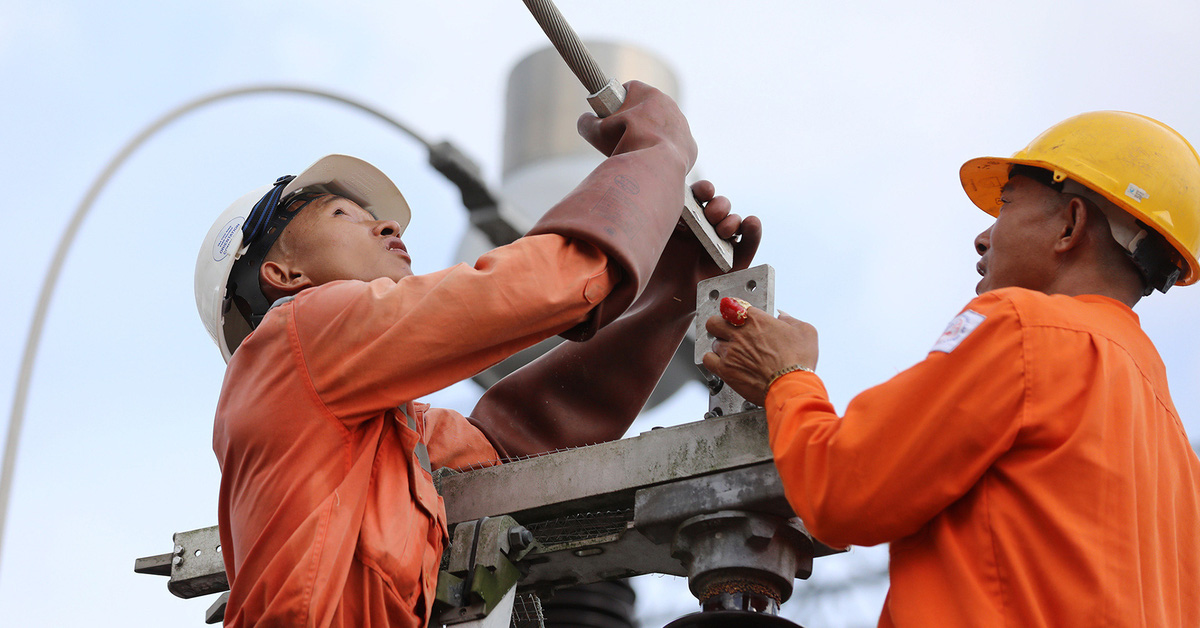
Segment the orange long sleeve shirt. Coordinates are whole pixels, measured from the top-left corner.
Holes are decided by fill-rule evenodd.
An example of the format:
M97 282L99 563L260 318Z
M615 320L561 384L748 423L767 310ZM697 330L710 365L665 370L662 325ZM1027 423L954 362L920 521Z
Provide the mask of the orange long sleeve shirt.
M526 238L482 257L474 268L465 265L402 280L340 281L307 290L272 310L235 353L228 366L214 425L214 449L222 471L218 519L224 560L231 587L225 618L226 626L412 627L427 625L446 533L444 507L419 454L426 448L433 467L457 467L496 460L496 451L481 431L456 412L429 408L412 400L471 376L521 349L579 324L617 282L606 256L591 245L551 234Z
M818 376L799 371L772 384L766 403L770 441L789 501L814 535L832 546L890 544L890 587L879 626L1036 627L1058 626L1189 627L1200 625L1200 467L1170 397L1164 365L1131 308L1101 296L1065 297L1012 288L988 292L971 301L924 361L854 398L838 418Z

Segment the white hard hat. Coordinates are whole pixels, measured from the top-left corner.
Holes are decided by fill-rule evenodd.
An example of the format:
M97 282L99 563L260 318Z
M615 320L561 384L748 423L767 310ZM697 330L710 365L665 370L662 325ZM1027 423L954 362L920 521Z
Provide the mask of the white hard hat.
M321 158L295 177L281 177L273 184L256 189L236 200L213 223L199 251L195 272L195 298L200 318L227 361L246 336L253 330L254 324L240 306L234 304L234 294L228 289L235 262L244 257L256 242L264 242L269 250L270 244L260 236L270 224L276 208L285 205L292 193L308 190L337 194L353 201L380 219L393 220L400 224L400 236L408 224L411 216L410 208L395 184L382 172L367 162L353 157L335 154ZM281 232L289 217L280 215L274 223ZM243 229L249 218L258 225L252 234ZM257 279L247 288L258 294ZM242 244L248 234L252 241ZM256 278L258 268L250 269Z

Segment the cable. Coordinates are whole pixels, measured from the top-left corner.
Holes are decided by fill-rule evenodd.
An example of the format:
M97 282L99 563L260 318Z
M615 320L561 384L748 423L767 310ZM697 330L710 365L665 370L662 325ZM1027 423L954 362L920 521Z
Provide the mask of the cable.
M127 143L107 164L91 185L66 226L54 253L40 292L23 353L10 415L2 467L0 471L0 560L3 555L4 536L13 474L34 361L38 350L49 305L67 255L81 224L100 193L118 169L138 148L159 131L184 115L213 103L243 96L267 94L290 94L316 97L344 104L371 115L393 126L419 142L433 153L435 146L407 125L368 105L334 93L306 87L283 85L254 85L215 92L182 104L154 121Z
M571 70L591 94L599 92L609 81L594 58L551 0L524 0L525 4L559 53L564 59Z

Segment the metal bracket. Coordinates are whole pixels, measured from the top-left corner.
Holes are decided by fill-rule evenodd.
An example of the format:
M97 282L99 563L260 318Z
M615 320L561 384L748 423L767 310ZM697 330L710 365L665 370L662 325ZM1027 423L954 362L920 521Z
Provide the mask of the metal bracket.
M229 590L228 581L225 574L218 528L214 526L206 528L173 534L174 547L171 553L136 559L134 571L138 573L170 576L167 585L169 591L178 597L187 599Z
M607 83L598 91L588 96L587 100L598 117L607 117L615 113L622 105L626 96L626 89L615 79L609 79Z
M786 581L790 571L768 565L753 545L706 546L706 532L721 522L721 533L746 529L749 540L775 538L776 532L759 534L759 519L787 521L791 516L767 443L766 417L761 409L642 433L638 436L439 477L452 537L438 581L439 619L446 623L463 623L493 617L515 584L523 591L552 591L561 587L649 573L696 576L704 580L703 592L713 591L711 574L746 563L781 573ZM171 576L168 588L182 598L227 590L216 527L176 534L174 552L136 560L135 572ZM796 536L791 525L782 538L797 554L797 575L806 575L805 556L822 556L835 550ZM210 620L224 610L221 599L209 611ZM702 526L684 524L699 516L706 517ZM747 513L734 518L716 513L729 511ZM787 584L775 584L782 594L791 593ZM707 561L706 555L719 553L720 562ZM686 528L684 542L675 538ZM470 587L463 586L470 572Z
M515 564L535 547L532 535L512 518L507 516L491 517L484 516L474 521L461 523L454 527L451 543L447 550L446 567L440 572L437 586L438 618L442 624L453 624L481 620L496 613L512 592L523 574ZM508 599L508 612L511 613L512 600Z
M705 323L711 317L719 314L719 301L725 297L735 297L749 302L753 306L774 316L774 299L775 283L773 266L764 265L729 273L701 281L697 287L697 315L694 323L696 336L694 362L698 365L702 364L703 356L711 350L714 339L706 330ZM710 396L708 417L729 415L754 409L754 405L748 402L719 379L700 366L709 379Z

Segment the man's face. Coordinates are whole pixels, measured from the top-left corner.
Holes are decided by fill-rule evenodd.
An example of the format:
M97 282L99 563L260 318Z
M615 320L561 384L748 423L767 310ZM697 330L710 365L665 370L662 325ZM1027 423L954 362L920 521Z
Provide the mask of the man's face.
M400 226L395 221L379 220L350 199L329 195L315 199L301 210L281 236L268 260L278 257L289 266L292 272L302 272L313 285L320 285L331 281L353 279L368 281L384 277L396 280L412 275L411 258L399 236Z
M1001 197L1003 205L993 225L975 238L975 247L981 256L976 269L983 276L976 288L977 294L1005 287L1018 287L1042 291L1051 285L1056 275L1057 261L1054 249L1055 243L1062 234L1063 222L1057 209L1061 206L1062 198L1058 192L1029 178L1017 175L1011 178L1003 189Z

